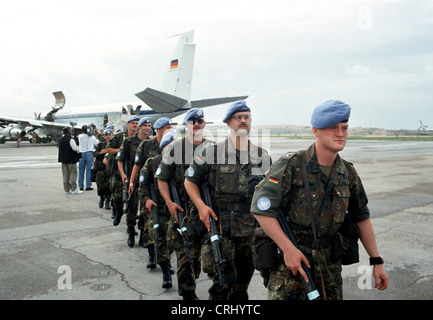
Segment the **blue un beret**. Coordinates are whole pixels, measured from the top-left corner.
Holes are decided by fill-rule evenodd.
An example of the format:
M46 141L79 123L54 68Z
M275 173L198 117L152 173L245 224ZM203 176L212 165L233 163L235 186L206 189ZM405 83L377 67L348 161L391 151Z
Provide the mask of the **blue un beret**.
M162 148L171 142L176 139L177 135L176 135L175 131L166 131L166 132L161 140L160 145L161 149Z
M140 117L136 115L132 115L134 116L130 116L127 120L127 124L128 123L132 121L139 121L140 119Z
M349 119L350 115L351 107L339 100L328 100L319 105L314 109L311 120L311 125L318 129L324 129L335 125L341 122Z
M151 123L151 118L149 117L144 117L140 119L138 125L139 127L146 123Z
M185 125L186 122L192 120L199 118L204 117L204 113L202 109L197 108L193 108L193 109L188 110L188 112L186 113L182 124Z
M114 125L110 124L112 125L109 125L105 128L108 129L113 129L114 131Z
M113 130L110 128L108 128L104 130L104 136L106 136L111 133L113 133Z
M172 124L172 120L171 119L166 117L161 117L163 118L159 118L154 124L154 128L157 129L161 128L167 125L171 125Z
M234 113L238 112L247 111L251 111L249 107L247 106L245 101L241 100L234 103L229 107L223 120L223 122L226 122Z

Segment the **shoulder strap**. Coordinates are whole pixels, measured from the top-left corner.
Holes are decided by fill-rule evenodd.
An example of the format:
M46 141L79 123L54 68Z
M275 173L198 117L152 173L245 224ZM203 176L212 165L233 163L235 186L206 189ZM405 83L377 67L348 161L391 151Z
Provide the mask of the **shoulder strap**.
M318 243L316 229L314 216L312 204L311 193L308 178L307 171L304 159L300 152L296 152L300 160L302 168L303 177L305 190L306 190L307 201L309 209L310 218L312 225L314 240L316 248L317 250L318 248Z

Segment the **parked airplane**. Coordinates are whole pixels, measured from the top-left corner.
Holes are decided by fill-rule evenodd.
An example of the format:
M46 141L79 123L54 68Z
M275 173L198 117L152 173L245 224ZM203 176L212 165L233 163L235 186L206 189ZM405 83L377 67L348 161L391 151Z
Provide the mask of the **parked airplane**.
M169 68L160 91L149 87L135 95L142 101L138 101L116 104L65 108L65 95L61 91L53 92L56 99L56 105L41 119L41 115L35 116L35 120L20 119L4 117L0 117L0 126L4 128L2 132L4 136L15 139L19 136L23 138L27 134L34 134L56 139L60 136L61 129L67 125L74 125L79 131L82 125L94 124L99 130L109 124L113 124L116 129L123 127L128 117L132 114L151 117L153 124L159 117L166 117L173 118L186 112L191 108L203 108L245 99L249 96L227 97L190 101L191 87L196 44L193 44L194 30L178 35L179 39L170 62Z

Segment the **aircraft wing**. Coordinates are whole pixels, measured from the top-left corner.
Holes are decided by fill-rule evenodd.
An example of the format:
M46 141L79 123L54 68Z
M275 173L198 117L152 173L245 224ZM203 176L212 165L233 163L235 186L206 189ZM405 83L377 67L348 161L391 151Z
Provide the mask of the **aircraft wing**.
M55 122L45 121L26 119L15 118L5 117L0 116L0 126L6 126L10 124L17 124L24 128L26 127L41 128L57 129L59 130L63 129L66 125L65 123L61 123Z
M188 102L187 100L177 97L173 95L150 88L146 88L145 90L136 94L136 96L144 102L150 107L157 112L162 113L166 113L176 111L180 109L185 106Z
M221 98L205 99L201 100L191 101L191 107L194 108L200 108L217 105L246 99L249 96L240 96L236 97L227 97Z

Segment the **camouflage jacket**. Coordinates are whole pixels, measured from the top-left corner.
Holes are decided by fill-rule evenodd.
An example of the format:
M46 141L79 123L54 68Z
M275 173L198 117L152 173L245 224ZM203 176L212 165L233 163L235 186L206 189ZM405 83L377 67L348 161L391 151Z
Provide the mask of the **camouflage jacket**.
M271 163L271 159L267 151L253 144L249 140L248 150L240 151L235 148L229 138L220 143L209 143L202 148L202 155L197 151L192 163L185 174L185 178L201 187L203 181L208 181L212 200L212 204L215 212L220 215L219 219L223 235L238 237L251 236L255 225L255 220L250 211L250 206L255 187L262 179L264 174L268 169ZM219 166L219 178L217 170Z
M314 144L306 150L305 160L310 188L314 215L316 222L317 237L331 237L336 233L344 219L347 211L351 214L351 219L356 223L369 217L366 194L360 179L353 165L343 159L338 155L333 168L328 178L323 172L317 160ZM298 236L312 236L312 228L304 184L301 165L296 154L292 152L288 152L279 159L271 168L264 179L256 188L251 207L251 212L258 215L265 215L277 218L279 208L290 218L292 228Z
M124 140L116 157L116 160L122 162L124 165L124 170L129 179L133 167L135 162L136 151L143 141L146 141L138 138L138 133L134 136L128 137Z
M151 184L154 184L157 197L157 202L158 212L165 212L165 203L164 199L160 193L158 189L158 185L155 183L157 179L154 179L155 174L158 170L159 163L161 162L162 156L161 154L157 155L157 156L147 159L145 164L140 171L139 180L139 192L138 192L140 204L144 205L147 200L151 199L151 193L150 188Z
M144 167L143 166L148 158L154 157L162 153L162 148L159 147L159 144L155 136L154 138L144 140L141 142L136 151L135 156L134 163L140 167ZM151 144L148 149L147 154L144 154L146 149L146 144L149 143Z

